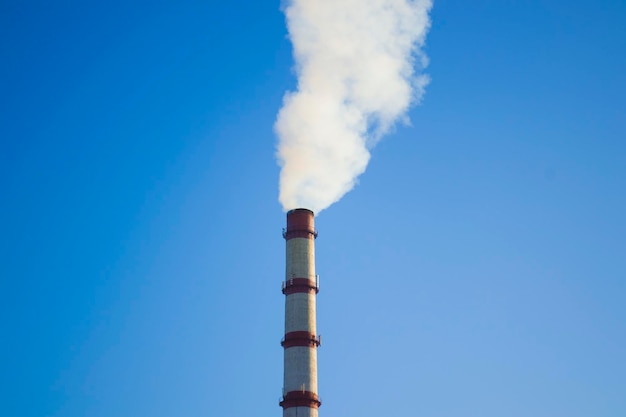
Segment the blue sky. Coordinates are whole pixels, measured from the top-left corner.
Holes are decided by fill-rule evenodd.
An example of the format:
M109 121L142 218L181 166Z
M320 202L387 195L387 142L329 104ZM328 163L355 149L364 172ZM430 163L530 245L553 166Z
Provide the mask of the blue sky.
M284 93L295 86L292 57L279 2L45 2L8 0L0 5L0 295L1 330L0 415L11 417L281 415L283 296L279 290L284 271L283 212L277 200L279 170L274 157L276 139L272 127ZM324 342L319 352L321 416L597 416L626 416L626 303L626 101L626 4L620 1L496 1L456 2L435 0L426 48L431 80L422 104L410 110L411 126L400 126L374 149L372 161L356 188L318 217L317 268L322 285L318 300L318 327Z

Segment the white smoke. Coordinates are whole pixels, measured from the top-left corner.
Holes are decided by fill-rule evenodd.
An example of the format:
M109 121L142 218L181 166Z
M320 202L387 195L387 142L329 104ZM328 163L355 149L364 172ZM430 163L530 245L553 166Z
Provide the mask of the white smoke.
M278 115L275 127L279 140L277 154L281 166L279 199L285 210L301 207L308 208L317 213L331 205L353 188L359 175L365 171L370 157L369 149L400 120L407 122L406 113L411 104L420 100L428 78L418 72L428 64L422 49L430 22L428 14L433 0L286 0L283 6L290 38L293 45L298 85L297 92L288 92L284 98L284 104Z

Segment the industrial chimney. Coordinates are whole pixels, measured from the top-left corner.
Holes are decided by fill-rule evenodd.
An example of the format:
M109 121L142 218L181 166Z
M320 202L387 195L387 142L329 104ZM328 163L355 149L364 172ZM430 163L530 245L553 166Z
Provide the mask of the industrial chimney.
M286 242L286 278L282 285L282 292L286 295L285 310L285 335L281 344L284 349L284 378L283 395L279 405L283 408L283 417L317 417L321 402L318 396L317 371L317 348L320 344L320 339L316 332L316 295L319 291L318 277L315 273L315 258L314 243L317 233L314 227L314 213L308 209L298 208L287 212L287 227L282 231Z

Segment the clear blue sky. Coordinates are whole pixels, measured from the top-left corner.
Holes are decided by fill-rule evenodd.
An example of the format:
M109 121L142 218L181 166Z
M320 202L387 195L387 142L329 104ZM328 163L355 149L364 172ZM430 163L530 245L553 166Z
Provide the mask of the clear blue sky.
M10 417L281 416L282 361L284 245L281 232L285 219L278 201L278 176L272 127L285 90L294 88L293 59L278 1L89 2L6 0L0 4L0 274L0 415ZM622 1L435 1L426 49L431 79L422 105L410 111L411 127L400 127L380 143L357 188L318 217L317 268L321 281L317 323L324 342L319 352L320 416L499 417L624 417L626 413L626 4Z

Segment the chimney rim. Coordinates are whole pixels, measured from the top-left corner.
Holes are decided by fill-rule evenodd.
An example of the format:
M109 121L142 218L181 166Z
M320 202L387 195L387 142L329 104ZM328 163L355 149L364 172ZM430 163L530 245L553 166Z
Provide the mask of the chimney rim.
M314 217L314 213L312 210L305 208L295 208L288 211L287 210L287 214L288 216L295 212L301 212L303 211L311 213Z

